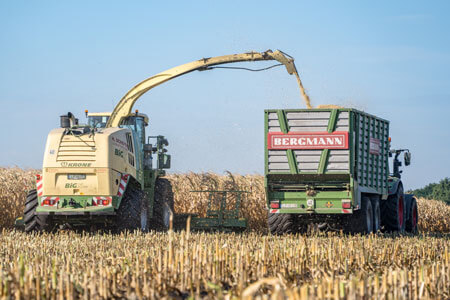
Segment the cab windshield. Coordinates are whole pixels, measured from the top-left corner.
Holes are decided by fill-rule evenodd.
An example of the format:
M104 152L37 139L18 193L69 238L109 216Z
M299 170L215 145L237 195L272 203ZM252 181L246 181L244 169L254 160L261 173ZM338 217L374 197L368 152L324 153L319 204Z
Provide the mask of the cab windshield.
M142 144L146 143L145 142L145 125L146 125L143 117L137 116L138 117L132 116L128 117L122 121L122 125L119 127L128 128L136 132L139 139Z
M109 118L109 116L89 116L88 119L88 125L95 128L105 128L108 120Z

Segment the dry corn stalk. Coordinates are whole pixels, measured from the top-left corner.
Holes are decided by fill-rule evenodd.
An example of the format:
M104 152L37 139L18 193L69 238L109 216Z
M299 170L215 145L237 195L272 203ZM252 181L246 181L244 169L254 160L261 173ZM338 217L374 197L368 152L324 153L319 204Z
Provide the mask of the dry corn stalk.
M448 299L450 295L450 243L448 235L422 235L418 237L398 237L377 235L363 236L342 236L335 234L310 237L291 235L279 237L250 233L236 235L220 233L216 234L191 233L189 240L186 233L124 233L119 235L101 234L78 234L70 231L53 234L27 234L15 231L3 230L0 235L0 299L35 299L99 299L126 298L149 299L194 297L225 298L239 297L261 299L270 295L275 299L390 299Z
M249 221L250 228L254 230L265 231L266 227L267 212L265 208L265 193L263 175L240 175L227 172L224 176L213 173L198 173L172 174L168 176L173 186L175 201L175 209L176 213L186 212L204 215L207 208L207 194L191 193L192 190L218 189L223 190L243 190L251 192L242 201L242 213ZM0 227L13 227L14 219L22 214L26 194L28 190L34 188L34 182L33 175L40 172L36 170L24 170L17 168L0 168ZM421 231L450 233L450 206L440 201L423 199L418 199L419 213L419 226Z

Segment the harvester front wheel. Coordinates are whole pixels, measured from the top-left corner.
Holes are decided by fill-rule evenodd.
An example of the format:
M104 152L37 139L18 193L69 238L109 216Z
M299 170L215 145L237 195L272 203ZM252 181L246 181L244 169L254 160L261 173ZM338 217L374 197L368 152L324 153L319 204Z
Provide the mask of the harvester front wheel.
M153 213L153 217L152 222L154 229L159 230L168 230L170 226L170 217L174 215L174 198L171 184L169 180L165 178L158 178L156 181L154 198Z
M38 205L38 198L36 189L32 189L28 194L26 198L24 213L24 222L25 232L42 231L51 229L50 226L49 217L45 215L36 215L35 212Z
M397 189L397 192L394 194L389 196L387 200L383 201L381 207L382 219L382 223L386 231L394 231L403 232L405 229L405 202L402 185L400 184Z
M293 233L294 231L295 222L294 215L292 214L286 214L270 213L269 211L268 218L268 223L270 232L275 235L279 235Z
M148 231L148 217L147 213L148 205L148 199L144 191L141 190L137 183L131 181L128 185L117 212L117 217L116 226L119 232L127 230L132 231L138 229L144 231Z

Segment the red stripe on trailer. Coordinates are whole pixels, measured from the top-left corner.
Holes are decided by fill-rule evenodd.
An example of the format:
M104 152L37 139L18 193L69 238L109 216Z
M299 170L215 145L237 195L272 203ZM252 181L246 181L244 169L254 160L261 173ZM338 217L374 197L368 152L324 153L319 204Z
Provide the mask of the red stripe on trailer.
M346 209L342 209L342 213L351 213L351 211Z
M125 188L124 184L122 184L122 181L119 186L119 190L120 189L124 190Z
M272 212L270 213L278 213L278 209L274 209L270 211Z

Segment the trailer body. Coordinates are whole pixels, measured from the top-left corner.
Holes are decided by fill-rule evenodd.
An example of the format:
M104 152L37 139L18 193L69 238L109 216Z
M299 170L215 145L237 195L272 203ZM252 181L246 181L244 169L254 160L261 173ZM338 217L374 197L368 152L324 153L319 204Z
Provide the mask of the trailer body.
M265 184L269 213L290 214L352 214L361 207L361 200L364 195L374 195L385 201L389 194L389 125L388 121L355 109L340 108L336 109L275 109L265 110Z

